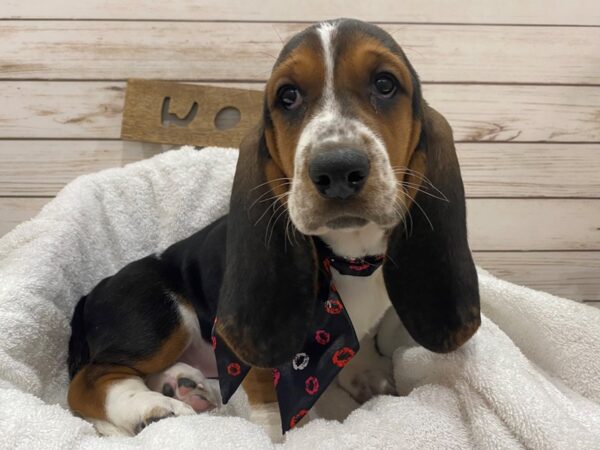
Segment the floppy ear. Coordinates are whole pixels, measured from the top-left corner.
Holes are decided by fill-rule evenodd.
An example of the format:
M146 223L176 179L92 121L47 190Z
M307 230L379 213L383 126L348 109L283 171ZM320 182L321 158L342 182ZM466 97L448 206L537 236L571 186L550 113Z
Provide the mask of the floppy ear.
M261 367L275 367L290 359L301 349L312 322L317 292L316 255L312 239L298 234L293 237L286 235L288 220L287 206L275 199L273 190L281 181L267 181L266 168L273 163L268 151L262 125L242 142L234 180L227 226L226 249L226 265L218 303L216 331L241 360L249 365Z
M407 176L412 183L422 182L420 191L411 194L415 200L410 207L412 226L409 219L406 227L402 224L394 229L389 238L387 258L383 268L385 281L390 299L407 330L416 341L427 349L437 352L449 352L461 346L475 333L480 324L480 313L478 283L477 275L467 240L465 199L464 190L450 126L441 114L424 104L421 138L412 158ZM435 186L448 200L440 199L441 195L431 185ZM418 172L426 176L413 175Z

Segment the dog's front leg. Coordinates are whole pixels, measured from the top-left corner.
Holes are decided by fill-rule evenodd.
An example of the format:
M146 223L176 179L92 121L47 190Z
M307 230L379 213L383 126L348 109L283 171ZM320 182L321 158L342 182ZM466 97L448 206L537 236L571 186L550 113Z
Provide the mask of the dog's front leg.
M378 351L376 346L374 333L369 333L360 341L360 350L354 358L340 373L337 378L338 384L358 402L363 403L375 396L380 395L397 395L393 378L392 362L391 358L381 355Z

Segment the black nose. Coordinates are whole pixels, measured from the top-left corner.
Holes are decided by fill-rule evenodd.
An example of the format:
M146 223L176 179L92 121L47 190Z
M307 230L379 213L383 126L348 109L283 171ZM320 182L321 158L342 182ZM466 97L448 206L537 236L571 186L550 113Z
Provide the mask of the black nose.
M346 199L360 191L364 185L368 176L370 167L369 160L367 156L364 152L353 149L336 149L323 152L314 157L309 166L309 176L320 194L327 198Z

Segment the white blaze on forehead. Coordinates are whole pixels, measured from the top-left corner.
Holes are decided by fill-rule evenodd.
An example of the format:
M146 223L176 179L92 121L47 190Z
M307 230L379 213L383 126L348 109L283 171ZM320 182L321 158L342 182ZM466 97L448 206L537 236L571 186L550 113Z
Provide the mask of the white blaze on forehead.
M333 47L333 38L335 33L336 27L333 23L325 22L318 27L318 31L323 51L325 75L323 94L323 111L326 111L335 108L334 83L334 65L335 63Z
M291 217L296 226L302 229L302 217L310 215L310 202L303 201L304 194L302 190L315 189L310 185L303 184L301 175L307 164L309 149L317 143L327 137L332 138L332 133L335 125L340 123L341 119L334 95L334 59L333 40L336 30L336 24L329 22L324 22L317 27L317 32L321 43L325 76L322 94L319 104L305 126L301 133L296 147L294 165L294 175L288 199L288 209Z
M315 142L319 134L323 134L323 130L329 129L333 125L340 122L340 109L337 104L334 92L334 69L335 61L334 57L333 40L336 30L336 24L329 22L324 22L318 26L317 32L321 42L325 73L323 90L320 104L304 129L300 136L295 157L295 166L297 171L301 167L306 157L306 148Z

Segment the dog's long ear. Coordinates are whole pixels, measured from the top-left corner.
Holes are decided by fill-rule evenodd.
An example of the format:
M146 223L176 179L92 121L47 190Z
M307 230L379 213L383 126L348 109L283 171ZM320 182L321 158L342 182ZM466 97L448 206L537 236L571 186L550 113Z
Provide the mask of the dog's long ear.
M226 264L217 312L216 331L241 360L252 366L265 367L275 367L290 359L301 349L312 322L317 292L316 254L312 239L287 231L288 215L284 200L276 200L274 191L283 184L281 180L267 180L267 166L273 169L273 161L270 157L262 126L258 126L242 143L233 186L227 226L226 251Z
M448 352L458 348L474 334L480 325L480 313L478 283L477 275L467 240L465 199L464 190L450 126L441 114L424 103L423 110L421 138L411 160L406 176L411 182L406 185L413 187L420 183L420 191L412 190L414 201L409 209L413 220L396 227L390 235L387 258L383 270L389 296L404 325L417 342L431 351Z

